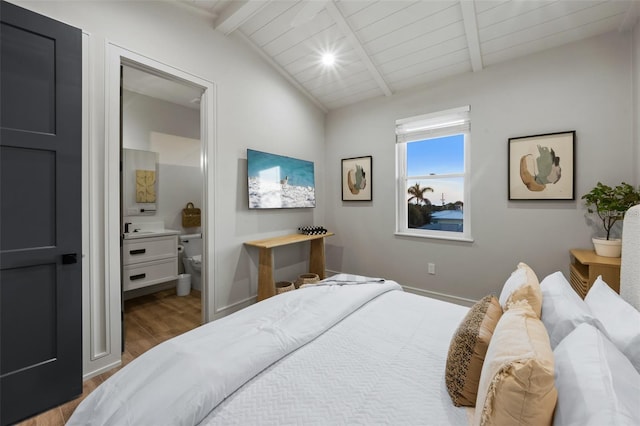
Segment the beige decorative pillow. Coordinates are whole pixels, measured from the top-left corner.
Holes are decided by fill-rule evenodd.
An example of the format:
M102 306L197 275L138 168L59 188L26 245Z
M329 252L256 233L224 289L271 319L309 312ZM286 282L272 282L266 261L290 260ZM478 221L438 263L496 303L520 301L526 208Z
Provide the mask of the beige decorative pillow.
M515 270L504 284L499 300L504 311L508 310L511 303L521 300L527 300L539 319L541 317L542 301L542 294L538 278L534 271L526 263L520 262Z
M546 329L527 302L523 300L512 304L508 311L504 312L495 330L485 357L480 380L474 420L474 425L529 425L534 426L551 425L554 410L557 400L557 391L554 384L554 359Z
M455 406L475 406L481 371L487 349L497 323L502 314L502 309L496 297L489 295L477 302L469 311L460 324L451 340L446 364L445 377L446 387Z

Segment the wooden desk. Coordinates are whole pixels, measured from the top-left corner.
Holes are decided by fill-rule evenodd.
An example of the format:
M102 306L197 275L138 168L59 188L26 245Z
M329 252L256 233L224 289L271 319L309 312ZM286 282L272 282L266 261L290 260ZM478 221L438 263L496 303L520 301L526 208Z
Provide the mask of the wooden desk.
M621 258L604 257L596 255L593 250L589 250L571 249L570 253L572 257L572 261L570 267L570 284L579 295L584 298L599 274L603 280L615 291L619 294L620 282L620 274Z
M262 300L275 295L275 282L273 272L273 255L272 248L287 245L310 241L309 272L317 274L321 279L325 279L325 261L324 238L335 234L327 231L327 233L315 235L293 234L253 241L245 242L245 245L256 247L260 249L259 256L258 297L258 301Z

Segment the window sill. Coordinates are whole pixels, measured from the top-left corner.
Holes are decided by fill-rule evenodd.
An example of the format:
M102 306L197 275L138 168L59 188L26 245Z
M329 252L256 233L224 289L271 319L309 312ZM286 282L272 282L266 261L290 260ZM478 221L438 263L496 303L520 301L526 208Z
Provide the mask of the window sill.
M470 237L464 237L444 236L428 235L420 233L404 232L397 231L393 234L397 236L410 237L425 238L430 239L445 240L463 242L467 242L471 243L474 242L474 239Z

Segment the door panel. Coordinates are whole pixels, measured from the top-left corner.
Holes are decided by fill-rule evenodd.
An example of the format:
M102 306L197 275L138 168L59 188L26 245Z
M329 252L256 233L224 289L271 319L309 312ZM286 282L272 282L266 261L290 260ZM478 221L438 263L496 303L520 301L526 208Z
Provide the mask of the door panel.
M48 133L55 133L55 40L41 34L37 34L3 23L1 29L1 36L3 41L2 84L2 90L7 96L3 96L2 108L3 122L3 127ZM5 104L5 100L23 98L23 102L17 103Z
M77 29L5 2L0 3L0 297L0 425L11 424L72 399L82 393L81 276L81 92L82 88L81 47L81 32Z
M56 308L55 304L56 288L56 268L55 264L41 265L3 270L3 278L6 282L2 289L3 300L7 300L14 304L22 306L29 306L29 309L9 309L8 315L3 315L1 328L3 349L2 354L1 374L17 371L37 364L49 362L56 358ZM37 292L40 297L34 298L31 292ZM17 347L24 348L19 352L11 349ZM14 325L20 323L20 328Z
M56 151L2 146L0 150L0 176L3 182L10 183L10 190L3 191L2 197L0 233L1 237L0 250L13 250L34 247L47 247L56 245L56 208ZM24 218L29 218L28 224Z

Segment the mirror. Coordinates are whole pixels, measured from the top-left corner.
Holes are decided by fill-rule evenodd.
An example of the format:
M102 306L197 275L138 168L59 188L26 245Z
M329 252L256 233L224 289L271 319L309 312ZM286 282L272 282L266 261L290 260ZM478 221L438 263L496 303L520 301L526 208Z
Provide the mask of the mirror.
M123 214L126 216L145 215L155 215L157 210L158 184L158 171L159 155L157 152L129 149L123 149L123 198L124 210Z

